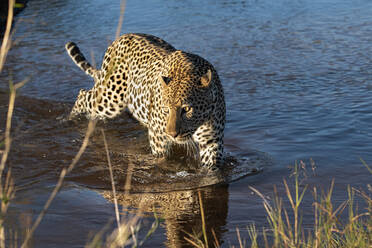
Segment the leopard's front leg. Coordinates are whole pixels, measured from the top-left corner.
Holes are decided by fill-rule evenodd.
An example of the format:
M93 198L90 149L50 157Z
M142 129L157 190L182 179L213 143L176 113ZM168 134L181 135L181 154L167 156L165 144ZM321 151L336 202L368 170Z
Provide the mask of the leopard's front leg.
M160 131L155 129L155 131L153 128L149 127L148 130L148 136L151 150L153 155L160 158L164 158L167 156L168 152L168 143L166 135L161 132Z
M221 131L221 127L210 122L199 127L196 131L193 136L194 141L198 144L199 148L199 154L201 166L213 169L220 167L224 163L223 144L223 128Z
M90 100L92 97L92 90L87 91L83 89L81 89L72 109L70 113L69 118L70 120L80 115L82 115L87 114L85 115L90 116L92 115L91 104Z

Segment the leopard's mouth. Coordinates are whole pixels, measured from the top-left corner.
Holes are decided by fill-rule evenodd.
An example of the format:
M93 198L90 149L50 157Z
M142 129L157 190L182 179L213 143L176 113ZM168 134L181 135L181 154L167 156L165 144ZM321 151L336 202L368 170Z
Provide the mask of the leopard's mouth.
M169 136L171 140L178 143L184 143L191 139L191 135L189 134L181 134L176 137L173 137L168 135L168 138Z

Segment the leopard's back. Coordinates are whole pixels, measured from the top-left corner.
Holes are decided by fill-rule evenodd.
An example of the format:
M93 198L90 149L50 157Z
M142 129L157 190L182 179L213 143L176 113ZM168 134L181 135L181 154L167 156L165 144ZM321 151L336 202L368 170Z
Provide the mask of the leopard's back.
M66 44L66 48L70 56L73 60L81 69L94 78L96 83L91 91L85 95L91 94L91 103L87 105L91 112L90 117L100 118L103 116L116 117L126 106L136 119L146 126L148 122L149 112L151 109L151 94L155 94L158 90L157 79L166 56L176 50L175 48L160 38L151 35L143 34L125 34L111 44L106 50L100 70L95 70L87 61L75 44L71 42Z
M166 56L170 53L176 50L175 48L163 40L154 36L143 34L128 34L123 36L112 44L106 51L101 68L101 85L97 85L98 91L102 90L103 96L114 98L114 104L116 100L124 103L135 118L139 120L142 124L147 125L150 111L152 107L151 94L156 94L155 91L159 91L157 83L157 78Z

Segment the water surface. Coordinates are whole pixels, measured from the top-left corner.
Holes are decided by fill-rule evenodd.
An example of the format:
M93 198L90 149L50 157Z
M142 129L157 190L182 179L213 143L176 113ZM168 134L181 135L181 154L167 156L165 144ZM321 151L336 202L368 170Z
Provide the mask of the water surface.
M335 177L334 201L340 202L346 199L346 186L364 187L372 178L360 162L360 157L372 164L372 73L372 3L366 0L350 1L342 0L312 1L291 0L269 1L147 1L128 1L126 9L122 33L133 32L148 33L161 37L177 48L201 55L215 66L223 83L227 107L227 124L225 134L225 142L228 150L237 149L248 156L253 151L261 151L273 160L261 173L241 179L228 185L220 185L201 188L207 206L207 223L215 230L220 242L226 244L237 244L235 227L243 228L253 222L260 226L265 225L266 218L260 199L249 190L247 186L253 186L266 195L271 195L273 185L281 185L282 178L289 175L289 166L302 159L310 168L311 159L316 165L315 177L309 170L307 183L327 188L331 179ZM15 38L16 42L9 54L5 68L0 77L0 87L6 89L9 78L19 81L30 75L32 79L22 88L15 113L15 130L17 130L10 161L19 190L16 201L11 210L17 218L21 213L35 217L55 183L61 169L69 164L79 148L87 123L83 121L73 123L60 121L68 112L80 89L92 87L92 80L78 69L63 50L67 40L76 42L89 59L99 66L106 47L114 38L119 15L119 1L90 0L72 1L53 1L33 0L18 17ZM35 247L46 247L52 243L65 248L67 240L70 246L83 246L91 233L100 230L114 214L109 192L105 190L109 185L107 169L103 169L106 159L100 129L105 128L113 161L119 167L126 157L119 154L147 152L145 129L125 113L120 120L100 124L82 161L68 178L68 182L37 231L34 240ZM175 192L169 191L157 194L139 193L122 197L120 203L127 208L136 209L140 198L149 205L155 204L166 220L153 236L147 246L182 246L184 230L200 229L200 216L195 188ZM0 116L5 116L7 97L0 93ZM307 198L308 210L305 214L304 224L311 224L311 198ZM148 213L144 226L149 227L153 219ZM1 117L1 131L5 123ZM285 191L279 186L279 195Z

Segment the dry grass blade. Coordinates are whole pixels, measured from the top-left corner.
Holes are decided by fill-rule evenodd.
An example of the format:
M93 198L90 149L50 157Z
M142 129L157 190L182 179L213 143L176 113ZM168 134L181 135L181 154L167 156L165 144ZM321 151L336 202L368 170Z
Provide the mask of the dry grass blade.
M6 57L11 45L10 38L10 33L13 20L14 10L14 6L15 0L9 0L8 11L8 13L6 27L2 43L0 50L0 72L2 71L6 58Z
M240 234L240 232L238 228L236 226L236 231L239 243L240 247L241 248L243 248L244 247L242 241Z
M128 219L127 221L123 221L120 225L120 229L118 228L111 233L108 238L106 243L106 247L116 248L117 247L123 247L128 244L133 243L133 245L136 241L135 233L132 229L138 229L137 226L139 225L140 215L137 215L132 218Z
M93 248L102 247L103 237L106 231L109 229L112 222L110 222L106 224L103 229L102 229L97 233L93 236L92 241L88 243L85 247L88 248Z
M249 237L251 241L251 248L258 248L258 245L257 240L258 234L256 228L254 224L252 224L248 227L247 228Z
M183 238L192 245L197 248L202 247L204 246L198 244L193 240L191 239L195 239L191 234L187 233L186 234L190 236L190 238L186 237ZM197 238L196 240L198 240Z
M133 226L130 226L131 236L133 241L131 242L133 242L133 246L136 247L138 246L138 243L137 238L135 234L136 232ZM119 231L120 233L120 230Z
M14 85L10 81L10 93L8 110L7 115L5 131L4 140L4 149L1 153L0 168L0 186L1 206L0 229L0 247L5 247L6 236L4 225L4 220L11 200L14 196L15 192L14 187L14 183L11 176L11 168L8 169L4 176L4 171L10 150L11 144L11 133L12 119L15 101L16 94L16 90L21 87L25 84L27 80L25 80L20 83ZM11 44L11 28L13 20L14 8L15 0L9 0L8 9L8 13L5 32L3 38L0 50L0 72L1 72L5 63L6 57L10 48ZM5 183L2 181L5 176Z
M16 94L16 90L24 85L29 79L26 79L21 82L15 85L10 82L10 96L7 117L5 133L5 151L2 152L3 155L0 164L0 173L2 173L5 167L5 163L7 159L10 148L11 139L10 136L11 123L14 107L15 98ZM0 50L0 72L2 71L5 60L10 47L10 32L13 19L13 14L14 0L9 0L9 7L6 28L2 43Z
M198 194L198 195L200 207L202 222L202 228L203 234L205 245L206 248L208 248L208 239L206 231L206 228L205 217L203 203L201 193L199 189Z
M119 38L122 26L122 25L124 18L124 14L126 5L126 1L124 0L122 0L120 6L120 15L118 25L116 32L116 36L115 34L116 39Z
M16 90L23 86L27 81L27 79L23 81L14 85L10 82L10 92L9 103L6 122L4 142L5 144L5 148L3 152L2 151L2 156L0 164L0 174L2 175L9 153L11 145L11 137L10 133L12 124L12 118L15 104ZM2 179L0 176L0 183Z
M371 208L372 206L372 200L371 196L370 196L366 193L363 191L361 191L357 190L357 191L366 201L369 205ZM372 229L371 230L372 232Z
M198 194L199 204L200 208L202 224L202 233L203 239L199 238L199 235L194 233L195 234L191 234L185 231L183 231L188 237L185 236L184 239L188 242L195 247L209 248L208 239L206 227L205 217L204 208L203 204L201 191L199 189ZM214 232L212 228L212 232L215 238L216 244L217 244L216 247L219 247L218 241Z
M290 202L292 209L295 209L295 204L292 197L290 190L286 181L287 180L283 180L284 185L286 190L286 194Z
M154 214L155 220L152 225L152 226L146 235L144 239L140 242L139 246L142 246L147 239L153 234L158 227L160 222L158 217L155 211L155 206L153 210Z
M14 196L15 192L14 187L14 183L11 177L11 171L10 168L6 174L6 180L5 184L0 186L2 190L1 209L0 227L0 247L5 247L5 243L6 237L5 237L4 218L7 212L10 202L10 201Z
M0 184L1 206L0 231L0 247L5 247L5 232L3 224L8 208L10 201L14 196L15 193L13 181L11 177L11 168L8 168L7 172L4 176L4 172L5 166L7 161L11 146L11 134L12 118L15 104L16 90L23 86L27 80L25 80L15 85L10 82L10 90L9 103L6 122L4 141L5 147L3 152L2 150L2 155L0 163ZM2 180L5 175L5 184Z
M108 148L106 137L103 129L101 129L101 130L103 137L105 147L107 158L109 168L110 176L112 187L113 194L114 200L115 210L117 225L120 230L120 217L119 213L117 197L116 192L115 183L113 175L112 164L111 166L111 161Z
M94 130L96 123L96 121L90 121L82 144L78 152L74 158L72 162L68 167L63 169L60 174L57 184L44 206L42 211L40 213L32 226L30 230L26 235L26 237L21 247L21 248L25 248L28 247L31 237L45 215L52 202L62 187L65 177L69 172L71 172L74 167L81 157L89 143L89 139Z
M366 213L358 213L358 207L354 207L354 191L361 192L348 187L348 199L340 204L337 208L333 205L332 194L334 187L334 180L332 180L330 187L327 192L318 197L316 186L313 191L314 203L314 216L315 214L314 228L305 233L300 212L300 208L307 185L306 185L301 193L297 167L296 170L295 175L296 177L294 183L295 188L291 193L291 188L284 179L283 182L289 203L288 208L293 210L293 218L290 218L286 209L282 204L281 198L278 198L277 193L274 186L274 197L273 207L271 207L262 194L252 187L249 187L264 200L264 206L267 212L268 217L268 221L272 229L270 231L272 235L268 236L265 230L263 231L264 247L271 247L275 248L282 247L307 247L336 247L340 248L359 247L372 247L372 227L371 210L372 202L367 194L363 192L361 195L365 199L368 206ZM347 206L349 210L349 217L346 223L342 221L342 214ZM255 237L250 235L253 247Z
M314 205L314 226L315 240L315 244L314 248L318 248L319 246L320 241L318 237L319 237L318 219L318 208L316 203L318 199L317 189L315 186L313 190L313 195L315 202L313 205Z
M214 246L217 248L221 247L220 246L218 239L215 232L213 228L211 230L214 240Z
M251 190L257 194L264 202L264 204L265 202L271 211L272 209L272 207L271 206L264 195L256 189L254 187L250 186L248 186Z
M364 160L360 158L360 159L363 164L372 175L372 170L369 166Z
M141 228L141 224L140 222L143 211L142 206L140 206L140 211L139 209L135 216L127 218L126 219L122 218L122 222L120 224L120 228L115 229L107 238L106 242L104 247L109 247L113 248L120 247L124 247L128 245L132 245L132 248L141 247L145 242L155 231L159 225L159 220L155 213L155 220L151 227L143 239L141 240L138 239L138 233ZM92 244L87 247L94 247ZM97 239L96 242L97 244Z

